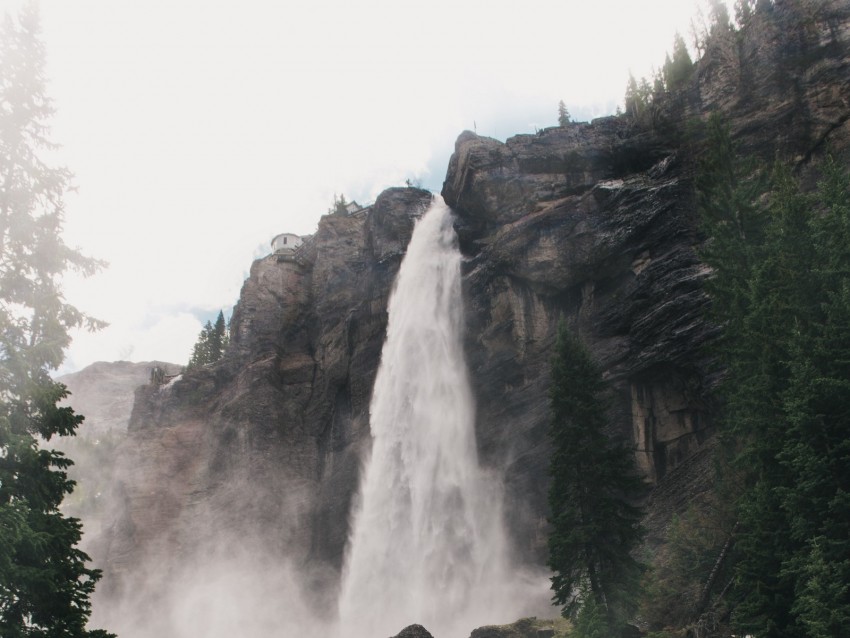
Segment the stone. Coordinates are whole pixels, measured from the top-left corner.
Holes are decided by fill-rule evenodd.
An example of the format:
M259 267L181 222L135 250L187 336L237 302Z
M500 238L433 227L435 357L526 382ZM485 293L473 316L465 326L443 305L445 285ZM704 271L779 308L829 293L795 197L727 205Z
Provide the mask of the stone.
M422 626L418 624L414 624L405 628L395 636L390 638L433 638L433 636Z

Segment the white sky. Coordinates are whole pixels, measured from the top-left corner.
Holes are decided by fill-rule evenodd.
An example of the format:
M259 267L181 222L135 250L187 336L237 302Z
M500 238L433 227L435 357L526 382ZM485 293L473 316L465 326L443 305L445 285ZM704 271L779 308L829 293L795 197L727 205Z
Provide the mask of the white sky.
M253 259L267 253L271 237L279 232L312 233L337 192L367 204L384 188L411 178L439 192L455 137L466 128L501 139L556 124L558 99L564 99L575 120L611 113L622 98L630 69L639 78L662 64L677 29L690 41L689 22L698 10L695 0L524 0L435 0L415 3L404 0L314 0L310 2L243 0L41 0L43 39L47 48L48 93L56 102L52 139L62 145L61 161L75 173L78 190L67 199L66 240L90 255L110 262L108 270L86 281L67 282L68 300L112 325L98 334L76 336L63 371L71 371L97 360L162 360L185 363L202 324L222 309L229 314ZM0 0L0 7L14 10L20 0Z

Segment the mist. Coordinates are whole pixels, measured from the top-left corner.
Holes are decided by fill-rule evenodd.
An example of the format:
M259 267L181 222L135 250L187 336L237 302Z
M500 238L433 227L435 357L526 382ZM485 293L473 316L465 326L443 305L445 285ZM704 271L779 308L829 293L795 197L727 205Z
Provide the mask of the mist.
M463 354L463 302L461 294L460 255L451 212L439 197L418 221L390 298L388 327L370 407L371 446L360 449L361 485L346 487L356 494L351 508L337 507L332 516L347 517L348 539L343 556L324 560L315 546L319 523L314 507L323 484L308 480L290 461L270 454L236 426L197 419L183 397L178 402L183 417L171 425L152 425L135 415L129 434L118 424L108 433L96 428L76 443L80 500L69 502L69 512L88 520L84 549L108 569L95 594L92 626L104 627L124 638L331 636L358 638L393 635L412 623L422 624L438 638L465 638L477 626L511 622L527 615L553 616L547 570L519 562L513 554L504 524L506 508L500 470L479 466L474 431L475 407ZM148 394L164 404L183 386L180 377L162 385L149 384L136 392L135 411L144 413ZM212 378L213 371L193 371L194 379ZM272 429L265 436L286 436Z

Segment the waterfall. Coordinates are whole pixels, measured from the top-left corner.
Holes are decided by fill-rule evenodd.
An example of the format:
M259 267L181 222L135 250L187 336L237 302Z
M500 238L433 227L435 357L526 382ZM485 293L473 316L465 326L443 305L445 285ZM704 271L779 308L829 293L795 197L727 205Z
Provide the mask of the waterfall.
M416 225L390 300L388 329L370 408L370 422L373 441L371 456L365 466L353 520L339 603L340 635L373 638L393 635L409 624L421 623L439 638L468 635L473 627L516 619L521 611L515 589L517 575L509 573L499 483L479 469L474 432L474 406L462 346L461 258L449 208L438 198Z

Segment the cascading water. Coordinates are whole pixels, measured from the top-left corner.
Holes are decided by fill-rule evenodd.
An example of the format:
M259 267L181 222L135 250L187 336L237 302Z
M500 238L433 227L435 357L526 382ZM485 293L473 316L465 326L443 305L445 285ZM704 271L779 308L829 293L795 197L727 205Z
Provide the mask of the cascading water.
M516 595L517 574L509 575L506 544L502 522L498 481L490 480L478 466L474 430L474 408L462 347L462 305L459 252L450 209L438 198L417 223L390 300L388 330L370 408L373 445L361 485L359 511L355 513L339 605L340 635L372 638L393 635L408 624L421 623L437 637L466 636L475 626L516 619L526 601Z

